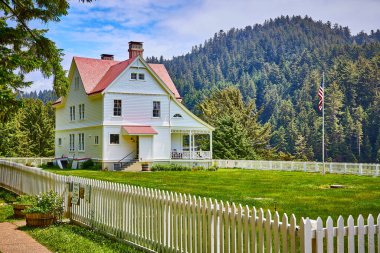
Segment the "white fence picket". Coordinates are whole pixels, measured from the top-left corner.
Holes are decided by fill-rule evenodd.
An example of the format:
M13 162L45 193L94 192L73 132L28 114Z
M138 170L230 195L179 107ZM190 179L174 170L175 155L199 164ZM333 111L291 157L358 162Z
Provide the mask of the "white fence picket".
M326 237L327 253L333 253L334 251L334 234L333 221L331 217L330 216L327 218L326 225Z

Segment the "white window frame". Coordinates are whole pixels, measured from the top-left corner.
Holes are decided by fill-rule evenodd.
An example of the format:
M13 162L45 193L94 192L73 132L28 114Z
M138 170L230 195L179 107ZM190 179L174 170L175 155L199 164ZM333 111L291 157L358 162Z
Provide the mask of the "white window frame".
M94 136L94 145L99 145L99 136Z
M113 102L114 106L113 104L113 117L121 117L122 115L122 100L120 99L114 99ZM115 107L115 103L116 101L120 101L120 115L115 115L115 109L119 109Z
M83 104L79 104L79 119L82 120L84 119L85 105Z
M138 73L138 80L143 80L144 82L145 78L145 73ZM142 75L142 78L140 78L140 75Z
M138 80L138 73L134 72L133 71L130 75L130 80ZM132 78L132 75L136 75L135 78Z
M152 118L161 118L161 101L153 101L152 116ZM155 116L155 110L158 110L158 116ZM158 105L158 109L154 109L156 108L155 106L157 102L159 106Z
M75 134L69 134L70 141L69 144L69 150L70 152L74 152L75 150Z
M79 133L78 136L78 151L83 151L81 152L85 151L85 144L84 137L84 133Z
M109 145L120 145L120 134L111 133L110 135L109 133ZM111 135L118 135L118 143L111 143Z

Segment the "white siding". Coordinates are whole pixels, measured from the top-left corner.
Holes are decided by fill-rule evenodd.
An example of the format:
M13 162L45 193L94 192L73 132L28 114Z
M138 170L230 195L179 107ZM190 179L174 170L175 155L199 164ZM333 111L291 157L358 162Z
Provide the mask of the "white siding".
M171 114L170 112L171 122L171 126L187 127L198 128L204 128L204 130L208 130L205 126L198 121L193 118L190 114L182 109L176 102L172 101L171 100L170 108ZM182 118L173 118L173 116L178 113L182 115Z
M101 159L102 155L102 128L100 125L99 127L91 128L78 129L74 130L56 131L55 138L55 157L67 156L71 157L75 156L77 158L83 158L87 157L92 158ZM79 142L78 135L80 133L84 133L84 143L85 147L84 151L78 151ZM75 144L75 151L69 151L69 134L74 134L75 140L74 144ZM99 136L99 143L97 146L95 143L95 136ZM60 147L58 144L58 140L60 137L62 140L62 144Z
M171 149L175 149L177 151L182 151L182 141L183 135L179 133L174 133L172 134L171 135Z
M139 125L164 126L169 126L169 100L167 95L152 95L132 94L128 94L106 93L104 96L104 112L105 117L104 120L104 124L110 124L114 123L122 125L132 124ZM117 117L113 116L113 107L115 99L122 99L122 117ZM161 118L154 118L152 113L153 109L153 101L161 101Z
M149 161L153 159L153 136L140 136L139 139L139 160L142 161Z
M72 78L70 87L64 107L60 108L56 108L56 130L64 130L69 129L78 128L101 125L103 114L103 108L101 96L95 99L88 97L80 80L79 89L75 89L75 78L79 75L77 70L75 70ZM83 120L79 120L79 104L85 104L84 118ZM75 121L70 121L70 106L75 106Z
M154 159L170 159L171 145L171 136L170 129L167 127L157 127L155 128L158 133L158 134L154 136L153 141L153 155Z
M122 135L121 132L121 126L104 126L104 134L103 138L104 146L104 151L103 160L115 161L117 162L118 161L133 151L136 151L137 144L134 137L126 135ZM110 144L110 134L119 134L120 142L119 144ZM133 159L135 154L132 155L125 159ZM133 140L130 139L132 138Z
M141 63L139 65L137 60L134 65L129 67L118 77L114 81L111 86L107 87L107 92L133 93L148 94L157 94L166 95L166 92L153 76L151 76L149 72L145 69ZM136 74L143 73L145 76L145 80L131 80L131 73L138 73Z

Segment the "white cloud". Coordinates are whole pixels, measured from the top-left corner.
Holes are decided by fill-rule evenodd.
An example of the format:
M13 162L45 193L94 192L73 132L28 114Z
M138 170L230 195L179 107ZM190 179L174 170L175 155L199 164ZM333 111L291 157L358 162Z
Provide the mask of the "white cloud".
M95 1L91 3L81 3L77 1L72 1L68 16L64 17L60 23L54 24L49 24L49 35L66 54L63 64L64 68L68 69L72 56L77 55L97 58L102 53L114 54L116 59L123 60L128 57L128 40L144 41L145 56L158 56L162 55L166 58L187 53L193 45L199 45L221 29L227 30L233 27L240 28L258 23L263 23L266 19L273 18L283 15L307 15L316 20L328 21L349 27L354 35L362 30L367 31L379 29L380 19L378 12L380 8L380 1L374 0L271 0L197 0L193 1L179 0L125 0L112 0L108 1ZM44 80L33 74L28 77L36 81L31 90L49 86L52 80Z

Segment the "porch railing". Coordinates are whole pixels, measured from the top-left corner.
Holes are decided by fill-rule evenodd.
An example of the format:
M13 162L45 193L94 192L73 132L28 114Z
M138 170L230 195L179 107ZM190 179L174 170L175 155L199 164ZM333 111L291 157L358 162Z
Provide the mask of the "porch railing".
M172 151L171 154L171 158L174 159L182 159L186 160L197 159L201 160L204 159L212 159L211 152L212 151Z

